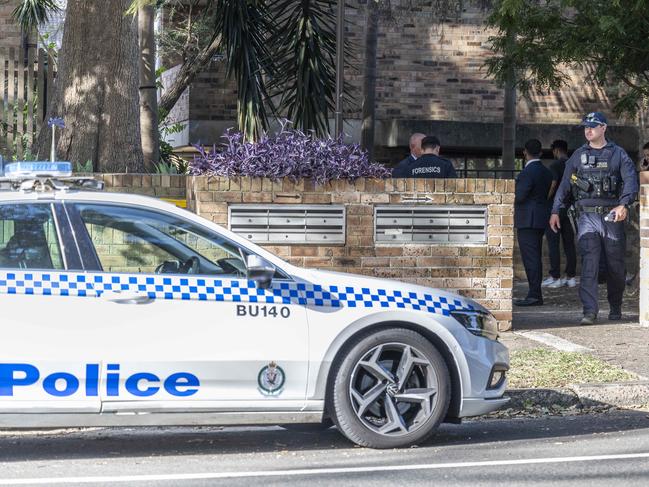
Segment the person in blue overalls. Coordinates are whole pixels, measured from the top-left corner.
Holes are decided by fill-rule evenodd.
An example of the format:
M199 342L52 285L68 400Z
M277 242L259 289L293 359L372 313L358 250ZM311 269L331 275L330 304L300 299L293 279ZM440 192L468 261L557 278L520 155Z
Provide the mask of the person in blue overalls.
M582 260L581 277L579 293L583 308L582 326L594 324L598 314L598 279L600 254L605 253L608 270L607 285L609 308L608 320L622 320L622 301L625 284L625 250L626 240L624 224L628 214L628 205L635 201L639 188L638 177L634 163L623 149L605 138L607 119L600 111L586 114L581 123L587 143L575 151L567 162L563 178L555 196L549 225L553 231L558 232L561 226L559 213L569 203L571 194L578 214L578 245Z

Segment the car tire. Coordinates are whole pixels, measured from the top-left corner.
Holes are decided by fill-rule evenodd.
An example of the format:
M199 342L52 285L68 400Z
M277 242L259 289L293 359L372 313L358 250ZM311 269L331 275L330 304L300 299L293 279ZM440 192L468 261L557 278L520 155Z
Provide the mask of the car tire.
M448 368L442 356L432 343L419 333L407 329L391 328L377 331L360 337L347 348L333 373L333 382L330 388L328 399L333 421L341 432L351 441L362 446L374 448L399 448L422 442L435 431L447 413L451 396L450 378Z

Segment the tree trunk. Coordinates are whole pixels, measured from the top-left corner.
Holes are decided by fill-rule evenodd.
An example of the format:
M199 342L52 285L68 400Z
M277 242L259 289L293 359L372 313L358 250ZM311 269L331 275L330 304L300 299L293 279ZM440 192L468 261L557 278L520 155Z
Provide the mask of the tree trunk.
M643 157L643 146L647 138L646 116L648 107L647 102L643 100L640 104L637 117L638 123L638 130L640 135L639 139L638 154L637 160L641 161Z
M502 169L515 169L516 126L516 97L516 74L514 69L510 68L505 82L504 91L504 104L503 121L502 144ZM511 31L507 33L507 41L513 44L515 41L514 31Z
M516 91L514 75L512 70L505 84L504 91L503 135L502 142L502 159L503 169L515 169L516 126Z
M140 138L138 95L138 50L136 20L124 14L132 0L68 0L62 45L59 55L58 72L53 96L48 107L48 117L62 117L66 125L65 129L58 130L57 157L76 163L84 163L90 159L96 172L143 172L144 168ZM42 158L48 153L50 131L46 127L40 134L36 149Z
M196 76L219 50L221 37L216 37L208 46L204 48L194 57L184 62L178 72L172 84L168 87L164 87L164 92L159 103L160 114L163 120L172 109L184 91L189 86Z
M375 115L375 101L377 70L378 23L379 19L378 8L375 1L369 1L367 4L368 14L367 25L365 35L365 63L363 85L362 121L361 136L361 146L368 151L369 159L373 161L374 149Z
M139 74L140 106L140 118L142 150L145 169L149 172L154 172L156 165L159 161L159 145L158 112L155 63L156 59L154 22L155 18L155 9L153 5L138 8L138 33L140 52Z

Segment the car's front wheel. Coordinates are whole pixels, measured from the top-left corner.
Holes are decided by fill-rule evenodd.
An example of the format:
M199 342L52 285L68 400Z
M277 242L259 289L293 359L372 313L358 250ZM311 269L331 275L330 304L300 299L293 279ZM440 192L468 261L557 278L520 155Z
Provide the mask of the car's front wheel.
M349 348L336 369L330 399L333 419L338 428L352 441L360 445L375 448L386 448L403 447L423 441L436 429L446 414L451 397L449 372L444 360L438 350L422 335L411 330L395 328L381 330L361 338Z

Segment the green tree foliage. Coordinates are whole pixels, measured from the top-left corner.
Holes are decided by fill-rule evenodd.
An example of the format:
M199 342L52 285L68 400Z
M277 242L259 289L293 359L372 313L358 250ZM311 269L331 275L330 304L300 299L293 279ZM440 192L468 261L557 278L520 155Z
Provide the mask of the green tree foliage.
M618 84L622 86L616 101L616 113L626 112L633 114L649 95L649 2L641 0L498 0L489 19L489 24L498 30L498 35L491 37L495 56L487 60L488 73L503 83L511 69L515 69L517 86L524 93L532 89L544 91L560 89L570 79L564 70L565 66L582 66L592 73L591 79L582 79L582 83L594 82L612 85ZM516 42L510 42L507 33L514 33Z

